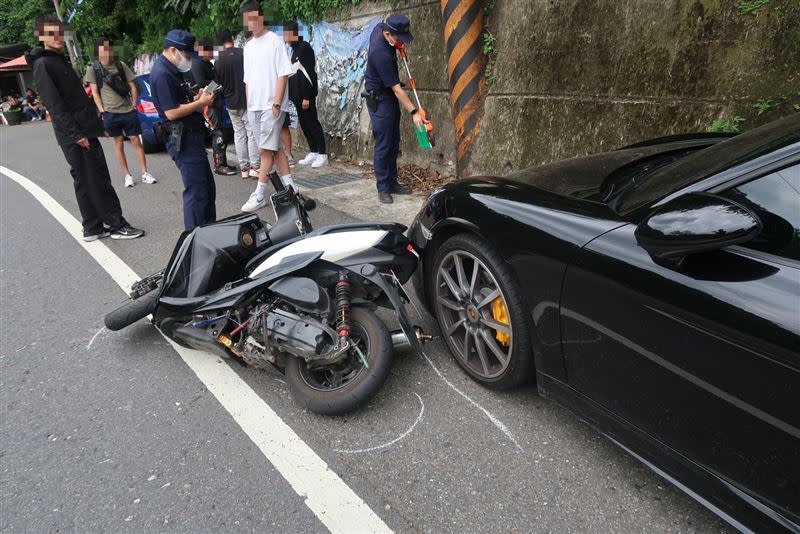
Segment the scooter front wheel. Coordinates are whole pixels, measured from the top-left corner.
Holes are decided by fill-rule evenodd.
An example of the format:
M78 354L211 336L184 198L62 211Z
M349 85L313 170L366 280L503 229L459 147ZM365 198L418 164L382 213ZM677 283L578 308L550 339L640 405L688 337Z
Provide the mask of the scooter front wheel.
M130 299L118 308L108 313L105 317L105 327L112 331L118 331L128 326L152 313L155 309L158 301L159 291L150 291L134 301Z
M346 358L340 362L329 366L309 369L305 360L293 357L289 358L286 365L286 378L293 396L299 402L313 412L329 415L342 414L353 410L365 404L376 394L387 378L392 365L392 347L391 338L387 328L373 311L356 307L351 310L351 338L359 349L351 348ZM364 366L364 358L368 364Z

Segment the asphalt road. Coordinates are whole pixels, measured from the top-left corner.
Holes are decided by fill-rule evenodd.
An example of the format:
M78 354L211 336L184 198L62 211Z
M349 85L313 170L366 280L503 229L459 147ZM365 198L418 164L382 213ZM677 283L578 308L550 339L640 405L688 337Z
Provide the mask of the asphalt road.
M0 532L107 531L224 531L317 532L327 529L159 333L144 321L117 334L101 330L103 315L126 297L120 288L28 192L3 175L0 182ZM730 530L717 518L559 406L538 396L533 386L510 392L485 391L462 372L439 339L426 345L427 358L398 353L392 375L376 398L366 408L342 418L312 415L294 403L280 377L231 363L233 369L393 531L405 532L706 532ZM147 158L159 184L124 189L109 141L104 146L127 220L148 230L144 239L105 243L139 275L162 269L182 228L180 176L165 153ZM48 123L0 129L0 163L40 185L74 216L79 218L68 169ZM236 213L254 185L234 177L217 177L218 216ZM353 219L330 206L321 205L313 215L316 227ZM435 334L434 324L428 316L414 319Z

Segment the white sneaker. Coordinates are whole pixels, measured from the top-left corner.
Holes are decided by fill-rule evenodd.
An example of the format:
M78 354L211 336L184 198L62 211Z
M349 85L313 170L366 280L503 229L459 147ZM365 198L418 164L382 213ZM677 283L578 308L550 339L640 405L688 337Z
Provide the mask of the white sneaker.
M266 196L259 197L257 193L253 192L250 196L247 202L241 207L241 211L246 212L254 212L266 205Z
M259 178L260 169L256 167L251 167L249 171L249 177L254 178Z
M320 168L326 166L328 163L328 156L325 154L319 154L311 165L312 168Z
M287 155L287 161L290 166L294 166L297 162L294 157L290 154L291 155Z
M148 172L143 172L141 176L141 182L145 184L153 184L157 183L157 180Z
M309 165L313 163L317 158L319 155L318 153L310 152L304 157L304 158L299 161L298 160L298 164L303 165Z
M129 174L125 176L124 181L124 186L127 187L132 187L134 186L134 182L133 177Z

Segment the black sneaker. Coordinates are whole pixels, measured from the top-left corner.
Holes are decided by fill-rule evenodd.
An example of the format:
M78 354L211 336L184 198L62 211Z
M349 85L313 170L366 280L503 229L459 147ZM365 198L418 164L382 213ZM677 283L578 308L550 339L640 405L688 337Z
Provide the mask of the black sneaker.
M139 229L135 228L129 225L125 225L115 230L111 231L110 237L113 239L121 240L138 238L144 235L146 231Z
M83 232L83 239L85 242L89 242L97 240L101 238L109 237L110 233L104 230L100 232L89 232L85 230Z
M408 195L412 194L412 189L408 187L398 184L393 186L392 186L390 190L390 193L402 195Z
M380 203L385 204L392 204L393 202L393 198L390 192L386 191L382 191L384 192L379 192L378 195Z

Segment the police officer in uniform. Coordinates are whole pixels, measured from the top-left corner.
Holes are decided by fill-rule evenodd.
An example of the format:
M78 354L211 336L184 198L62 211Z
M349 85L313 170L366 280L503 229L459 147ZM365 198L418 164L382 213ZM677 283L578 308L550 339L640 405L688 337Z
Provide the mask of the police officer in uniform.
M162 54L156 60L149 75L153 101L162 122L158 127L160 137L164 140L167 150L180 171L184 185L183 200L184 223L187 230L216 220L214 176L209 165L205 147L206 131L202 114L203 108L212 104L215 96L201 91L194 97L182 76L191 69L195 38L190 32L174 29L167 33Z
M415 126L419 128L424 126L422 117L409 98L400 83L397 60L397 50L413 40L410 30L410 19L403 14L391 14L386 21L377 25L371 34L365 76L365 85L367 104L375 140L374 159L374 169L377 181L378 196L381 203L389 204L393 202L392 194L410 194L411 190L398 183L397 159L400 141L400 106L410 113Z

